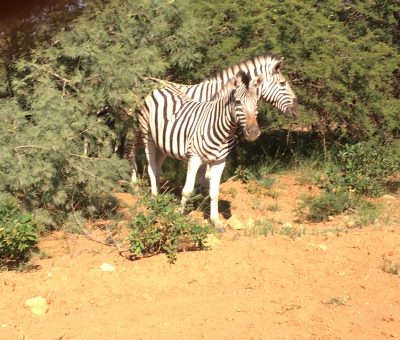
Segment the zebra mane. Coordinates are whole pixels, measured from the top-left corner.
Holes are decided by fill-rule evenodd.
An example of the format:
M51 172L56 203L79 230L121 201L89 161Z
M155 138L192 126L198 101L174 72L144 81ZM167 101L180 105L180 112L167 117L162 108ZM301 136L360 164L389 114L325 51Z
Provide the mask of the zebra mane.
M153 77L142 77L143 80L149 80L161 85L159 89L166 89L182 99L189 101L195 101L190 97L184 91L189 85L181 84ZM238 76L237 74L229 79L224 83L219 91L219 96L217 96L210 101L225 99L231 95L234 90L236 90L235 80ZM242 80L246 85L250 80L245 72L241 72L240 76L242 77Z
M188 85L181 84L172 82L170 81L157 78L153 77L140 77L144 80L149 80L159 84L161 89L163 88L167 88L173 92L175 94L185 99L192 100L188 95L184 92Z
M213 82L218 80L227 81L239 71L244 70L254 69L254 65L258 66L255 73L257 75L261 73L264 73L262 69L265 65L270 63L273 61L279 61L281 58L274 54L265 54L250 58L236 64L217 71L212 75L204 79L202 82Z
M265 54L250 58L236 64L217 71L212 75L200 81L200 83L207 82L213 82L217 80L223 80L224 83L228 82L236 73L242 70L248 70L249 68L253 69L253 65L265 66L265 64L269 63L273 61L277 61L282 59L275 54ZM142 77L142 79L147 80L151 80L159 83L164 86L172 87L181 91L185 91L189 87L193 85L189 84L184 84L160 79L152 77ZM256 73L257 75L264 72L259 68ZM229 72L231 73L229 76Z
M141 79L145 80L149 80L159 84L162 87L172 87L179 90L182 90L188 86L190 85L188 85L177 83L166 80L153 77L145 76L147 77L141 77Z

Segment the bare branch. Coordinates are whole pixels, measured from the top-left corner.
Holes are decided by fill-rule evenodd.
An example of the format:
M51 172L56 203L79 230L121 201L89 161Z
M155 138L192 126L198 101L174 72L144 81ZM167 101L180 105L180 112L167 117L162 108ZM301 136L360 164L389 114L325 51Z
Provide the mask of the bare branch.
M66 84L76 92L81 92L73 85L72 85L70 80L61 76L61 75L48 69L45 67L35 64L32 63L31 65L36 68L49 74L62 81L63 83L63 94L64 96L64 91Z

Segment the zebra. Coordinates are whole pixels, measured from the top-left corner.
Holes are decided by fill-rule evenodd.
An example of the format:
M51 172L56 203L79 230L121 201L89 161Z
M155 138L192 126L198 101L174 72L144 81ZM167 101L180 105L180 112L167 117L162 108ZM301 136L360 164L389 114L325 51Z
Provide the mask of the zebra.
M236 134L238 127L242 129L245 140L252 141L257 139L261 132L256 119L257 99L257 90L264 81L264 76L260 75L251 79L245 72L241 71L227 82L221 90L220 98L213 101L199 102L193 100L174 87L166 87L162 89L156 90L146 97L139 113L138 120L139 124L138 133L145 148L152 195L157 195L159 188L159 178L161 165L167 156L177 159L188 161L186 181L182 191L181 210L183 211L187 200L194 188L197 171L202 164L208 164L210 168L210 220L216 227L221 227L218 210L218 201L220 180L225 164L226 158L236 144ZM168 101L160 101L159 96L168 97Z
M238 72L243 71L248 73L251 78L260 75L264 75L264 79L261 86L256 89L257 99L261 98L272 104L287 116L298 117L298 103L297 98L290 86L281 72L283 64L284 58L279 58L273 55L268 54L255 57L219 71L213 76L197 84L191 85L187 85L175 83L168 81L161 81L162 84L177 89L186 94L187 97L199 102L209 101L217 99L223 94L222 90L227 82L235 76ZM127 140L126 148L125 152L131 166L131 182L136 184L137 178L136 152L140 145L138 137L133 139ZM167 105L168 98L153 93L158 103L154 103L152 107ZM201 176L201 187L207 187L207 182L205 179L206 168L202 166L199 172Z

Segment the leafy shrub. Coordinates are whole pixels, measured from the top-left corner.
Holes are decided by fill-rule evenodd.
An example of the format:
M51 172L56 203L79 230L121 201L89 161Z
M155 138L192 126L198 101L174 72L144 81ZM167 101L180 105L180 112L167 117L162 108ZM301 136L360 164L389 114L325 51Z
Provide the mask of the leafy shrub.
M130 227L131 231L129 238L130 244L130 249L133 253L135 257L151 256L159 253L165 253L170 262L175 262L177 251L188 250L196 250L205 249L205 242L207 235L210 231L210 227L204 227L186 215L182 215L178 210L178 205L173 203L173 197L169 194L165 194L154 197L145 197L142 203L146 207L146 211L142 211L137 214Z
M385 258L384 261L382 268L383 271L391 274L398 275L400 274L400 261L396 261L389 258Z
M339 214L343 212L352 207L353 203L348 193L344 191L340 191L338 192L323 192L320 196L316 197L310 196L304 196L298 210L298 212L301 216L305 216L307 220L314 222L320 222L328 219L328 217Z
M244 183L248 183L251 180L255 179L256 177L252 171L251 170L251 169L240 166L235 170L235 176Z
M327 173L327 178L323 180L322 184L328 190L353 190L358 195L363 195L378 196L384 191L386 182L389 176L393 174L400 169L400 155L389 148L361 142L353 145L345 145L343 149L339 151L335 162L335 166L331 166Z
M361 227L372 224L376 223L378 219L379 213L379 205L376 203L370 202L363 199L362 199L358 202L355 214L355 227Z
M0 204L0 265L10 265L12 266L21 261L26 261L29 257L32 247L34 247L37 241L36 229L35 225L32 221L32 216L28 213L21 213L15 205L10 203Z

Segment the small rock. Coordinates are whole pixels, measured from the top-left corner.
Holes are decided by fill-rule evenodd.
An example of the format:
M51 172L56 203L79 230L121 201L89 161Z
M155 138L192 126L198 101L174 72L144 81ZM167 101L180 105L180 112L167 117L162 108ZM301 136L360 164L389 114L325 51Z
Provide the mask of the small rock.
M6 324L0 324L0 328L7 328L8 325Z
M233 215L228 219L227 224L227 225L233 229L237 230L241 230L245 228L244 224L238 219Z
M146 294L145 292L144 297L147 301L153 301L154 300L153 296L147 293Z
M101 268L102 271L107 272L113 272L115 271L115 267L112 265L107 263L103 263L100 268Z
M248 218L246 221L246 228L251 228L255 226L255 220L252 218Z
M394 196L387 194L384 195L380 198L387 200L395 200L396 198Z
M27 299L25 302L25 307L29 309L33 314L38 315L44 315L48 310L48 304L46 299L42 297L33 297L35 298Z
M282 225L286 228L293 228L293 226L291 222L288 221L286 222Z
M351 220L347 222L347 227L352 228L355 226L355 222Z
M333 221L335 218L332 216L328 216L328 220L331 221Z
M323 244L319 244L317 247L322 250L325 251L327 250L327 246Z
M209 248L214 248L221 244L221 241L213 234L208 234L206 240L206 246L211 247Z

